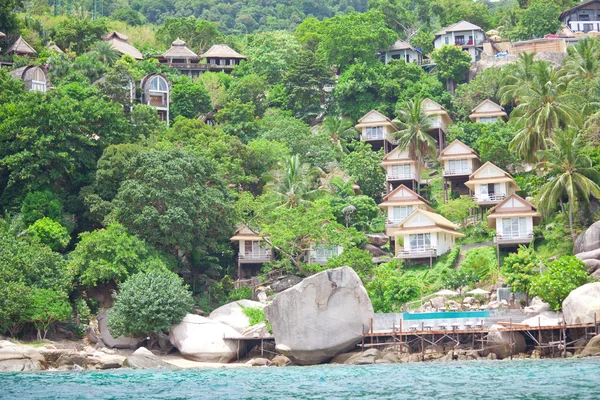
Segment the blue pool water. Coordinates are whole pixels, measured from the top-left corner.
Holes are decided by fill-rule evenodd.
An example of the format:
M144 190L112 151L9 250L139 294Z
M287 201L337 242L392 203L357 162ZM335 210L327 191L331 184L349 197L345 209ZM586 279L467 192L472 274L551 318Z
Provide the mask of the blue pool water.
M337 366L331 365L308 367L214 369L171 371L166 372L121 370L71 373L57 372L0 374L0 399L28 400L33 399L112 399L244 399L251 400L290 399L476 399L600 399L600 359L590 359L495 361L484 361L358 366Z
M481 311L468 311L446 312L437 312L415 313L403 313L403 320L417 320L440 319L471 318L475 319L486 318L490 316L490 310L483 310Z

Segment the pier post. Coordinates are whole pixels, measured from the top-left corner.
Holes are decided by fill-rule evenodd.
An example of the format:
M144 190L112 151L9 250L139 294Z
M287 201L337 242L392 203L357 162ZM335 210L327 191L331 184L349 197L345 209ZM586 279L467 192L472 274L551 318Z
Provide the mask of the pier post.
M541 324L541 319L538 315L538 344L540 348L540 358L542 355L542 341Z
M421 341L421 345L422 357L421 361L424 361L424 353L425 355L424 348L424 323L422 322L421 336L420 337Z
M512 322L512 318L510 318L509 325L510 323L509 327L510 331L509 332L510 350L510 358L512 361L513 357L513 339Z

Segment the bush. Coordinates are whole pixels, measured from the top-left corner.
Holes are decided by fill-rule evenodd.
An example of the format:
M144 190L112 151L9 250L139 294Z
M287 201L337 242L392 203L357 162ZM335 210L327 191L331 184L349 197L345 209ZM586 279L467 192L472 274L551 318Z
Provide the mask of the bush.
M267 320L263 309L256 307L246 307L239 305L242 309L244 314L248 317L250 326L253 326L258 324L264 322L266 323L267 329L272 334L272 330L270 324Z
M338 256L333 257L328 260L326 268L320 270L337 268L344 266L349 266L358 274L360 278L364 280L367 276L371 274L373 267L372 255L367 251L355 247L346 249Z
M531 291L531 286L535 276L535 274L539 266L539 260L533 249L521 245L517 253L512 253L505 258L503 265L502 272L506 279L506 283L511 287L514 292L521 292L529 295Z
M53 193L49 191L39 191L37 192L32 192L27 194L21 206L21 212L23 215L24 222L29 225L42 218L47 217L55 221L60 221L63 212L63 208L60 199Z
M451 270L442 276L442 282L445 287L453 290L462 289L463 287L471 285L479 281L478 277L474 271L465 269L464 268L459 270Z
M24 315L30 303L31 289L27 286L20 282L4 282L0 280L0 333L9 333L12 338L19 332L24 322Z
M459 256L460 252L460 246L455 246L448 254L446 261L444 265L445 267L449 269L453 269L454 268Z
M573 290L593 280L588 274L585 269L585 264L580 260L573 256L563 256L548 264L547 269L533 279L531 286L531 294L539 297L546 302L550 304L551 308L557 311L561 309L563 301L569 294Z
M59 292L48 289L33 289L30 302L25 312L24 319L28 322L33 322L38 332L38 340L44 340L52 323L66 321L71 315L72 309L69 303L67 294L63 292Z
M464 261L460 267L466 273L472 273L476 276L478 281L484 282L489 281L495 282L497 278L497 259L495 247L478 247L480 248L475 248L467 252Z
M244 287L237 288L230 292L229 296L228 297L228 302L234 302L239 300L248 299L252 299L253 295L253 291L251 287L246 286Z
M71 238L66 228L59 223L47 217L44 217L34 222L28 229L28 232L39 239L41 243L45 244L54 251L61 251L65 249L69 243Z
M441 204L438 208L439 213L443 215L452 222L461 223L468 218L470 209L476 206L476 205L470 196L461 196L457 199L452 199L443 204Z
M375 274L375 278L366 284L366 288L373 305L375 312L385 313L401 311L402 305L408 302L419 298L422 293L422 286L420 280L414 276L401 274L396 262L385 263L380 265L374 270Z
M170 272L142 272L132 276L119 286L120 290L118 294L114 295L115 303L108 317L108 327L112 336L128 335L136 337L142 337L169 331L172 326L181 322L185 315L191 311L193 306L192 296L182 279Z

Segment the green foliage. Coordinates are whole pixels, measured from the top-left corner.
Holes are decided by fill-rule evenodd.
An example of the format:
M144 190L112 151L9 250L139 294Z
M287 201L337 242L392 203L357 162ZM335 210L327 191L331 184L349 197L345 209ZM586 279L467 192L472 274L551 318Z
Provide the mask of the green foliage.
M172 103L171 107L172 117L174 119L178 116L182 116L186 118L194 118L198 116L198 114L208 112L212 110L211 100L209 93L201 82L195 83L183 83L174 85L171 94L171 99Z
M29 225L42 218L47 217L52 220L57 221L61 220L63 211L63 207L59 198L51 192L46 190L47 191L41 191L28 193L21 206L21 212L23 215L23 221L28 225Z
M563 302L571 291L593 280L588 274L582 261L573 256L563 256L547 265L547 270L536 276L531 284L531 294L539 297L550 305L553 310L559 311L562 307Z
M237 288L230 292L227 302L232 302L246 299L251 300L253 296L253 292L252 288L247 286L245 286Z
M179 18L171 17L165 18L164 23L156 32L157 39L165 46L171 46L171 43L177 39L185 40L187 46L198 54L202 54L209 49L209 47L217 42L221 36L216 23L200 19L197 19L193 16L185 18L181 17Z
M113 12L110 18L115 20L122 21L131 26L138 26L143 24L145 19L139 12L127 7L123 7L125 8L120 8Z
M460 250L461 250L460 246L456 246L448 253L444 266L448 269L454 269L457 261L460 254Z
M506 283L516 292L526 293L526 295L531 293L531 288L533 280L536 278L536 272L538 271L540 261L533 249L523 246L519 246L518 252L509 254L504 260L503 263L502 273L506 278Z
M434 33L421 28L410 38L410 44L417 49L421 49L422 54L428 54L432 52L434 48L433 43L435 37Z
M437 49L432 53L432 57L436 64L436 70L440 78L445 81L460 81L466 78L466 73L470 66L471 60L471 56L460 47L455 45L443 45L441 48Z
M358 142L354 147L351 153L344 157L343 162L343 167L354 179L363 194L371 197L375 199L380 199L385 187L385 171L380 164L383 159L383 151L375 152L371 150L371 145L364 142Z
M240 305L244 314L248 317L250 327L264 322L266 325L268 332L272 333L271 325L267 320L263 308L255 307L244 307Z
M530 40L534 38L542 37L547 34L554 34L560 29L561 25L559 18L562 9L556 2L548 0L532 0L527 8L523 10L519 10L517 14L519 21L513 30L505 33L513 40Z
M474 108L478 106L483 101L488 99L496 103L501 101L496 95L503 79L503 73L499 68L491 67L478 74L468 83L461 84L457 86L455 95L452 101L455 118L464 121L469 121L468 118Z
M76 314L79 319L80 324L87 325L89 322L92 315L92 311L84 298L78 297L74 302L74 306Z
M19 332L22 327L23 323L27 322L25 319L26 312L31 302L31 288L21 282L5 282L0 279L0 333L9 333L12 338Z
M68 296L62 292L57 292L50 289L33 289L31 295L31 300L25 312L24 318L29 322L33 322L38 332L38 340L44 340L51 325L55 322L61 322L65 321L70 317L72 310L71 306L68 301Z
M422 284L418 279L411 275L401 274L398 268L397 261L379 265L374 271L374 278L370 281L366 283L366 288L374 308L375 312L398 312L402 311L402 305L410 301L418 299L422 294Z
M479 282L495 282L497 278L498 272L497 274L498 266L495 247L480 247L469 250L466 254L465 259L460 266L460 269L469 274L473 274Z
M436 0L431 7L432 13L439 19L441 27L444 27L465 20L483 28L485 30L489 29L491 21L490 10L487 4L478 2L473 3L469 0Z
M473 201L471 196L463 195L456 199L451 199L444 203L440 204L437 208L439 213L444 216L451 221L457 223L461 224L469 215L471 209L477 206L475 202Z
M33 236L39 239L41 243L45 244L54 251L61 251L65 249L69 243L71 239L67 229L57 222L47 217L45 217L36 221L28 228L28 232Z
M338 256L335 256L328 260L327 265L327 269L338 268L344 266L349 266L364 280L371 275L374 265L372 259L373 256L367 251L354 247L355 248L344 249L342 253Z
M193 305L192 295L184 284L182 279L170 272L140 272L132 276L119 286L120 290L115 296L115 303L108 317L108 327L112 336L128 335L136 337L144 337L154 334L167 332L174 325L179 323L187 313L191 312Z
M255 139L260 127L260 122L255 116L255 106L252 102L243 103L240 99L236 98L230 101L220 110L216 113L216 120L218 123L223 125L224 132L231 135L235 135L245 142Z
M54 28L52 36L57 45L62 49L69 49L78 54L82 54L91 48L92 44L99 40L103 34L107 33L107 28L104 20L95 21L85 18L68 18Z
M141 271L168 271L169 265L157 252L141 240L130 234L121 224L111 224L105 229L80 233L79 242L69 257L69 267L80 285L88 287L92 287L102 283L113 281L117 283L123 282L130 276Z
M458 270L453 269L449 271L443 276L442 281L444 287L453 290L462 290L462 288L477 283L479 279L475 271L471 269L462 268Z

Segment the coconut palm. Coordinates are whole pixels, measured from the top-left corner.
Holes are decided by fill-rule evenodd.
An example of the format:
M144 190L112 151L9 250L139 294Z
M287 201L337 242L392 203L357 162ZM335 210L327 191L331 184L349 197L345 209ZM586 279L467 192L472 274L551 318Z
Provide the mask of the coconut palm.
M519 61L511 66L511 68L506 68L509 70L503 80L503 83L498 92L498 96L503 104L506 104L510 102L516 102L519 89L521 89L522 85L529 83L533 78L534 55L533 53L523 53L519 55Z
M97 60L107 65L112 66L119 58L119 53L113 49L111 43L104 41L99 41L94 45L92 49L92 53Z
M573 209L576 201L590 202L590 195L600 199L600 173L593 166L589 155L589 145L582 134L573 129L555 131L552 139L548 140L549 149L541 152L544 159L543 169L547 171L544 177L547 181L541 188L539 195L539 201L540 209L545 213L553 210L559 203L563 205L564 199L568 201L569 224L572 235L575 239L573 224Z
M278 207L290 207L307 206L315 196L326 190L317 183L319 174L319 171L313 168L308 164L302 164L297 154L282 162L279 163L279 168L271 172L271 181L265 185L265 192L273 198L273 204L277 204Z
M554 131L569 126L579 126L581 122L581 115L571 104L583 104L583 100L576 94L567 92L568 82L559 70L544 62L535 62L531 71L531 78L529 82L521 82L518 88L512 93L516 95L518 105L511 114L511 119L519 129L511 143L511 149L521 156L528 162L538 161L537 152L548 148L547 141L551 139Z
M318 127L318 132L323 132L329 135L332 141L341 153L348 153L347 143L359 137L359 132L354 126L354 124L352 120L346 117L338 116L327 116Z
M434 157L437 153L437 147L435 139L428 133L431 129L432 118L426 115L423 108L423 100L418 98L411 100L406 100L397 113L397 118L392 121L397 130L395 134L395 138L399 147L408 149L410 155L416 160L417 168L417 176L421 175L421 165L425 157L430 156ZM420 191L420 184L416 190Z
M571 54L566 58L565 63L566 76L570 79L576 78L585 79L594 79L600 69L600 41L595 38L586 38L578 42L576 46L571 47Z

